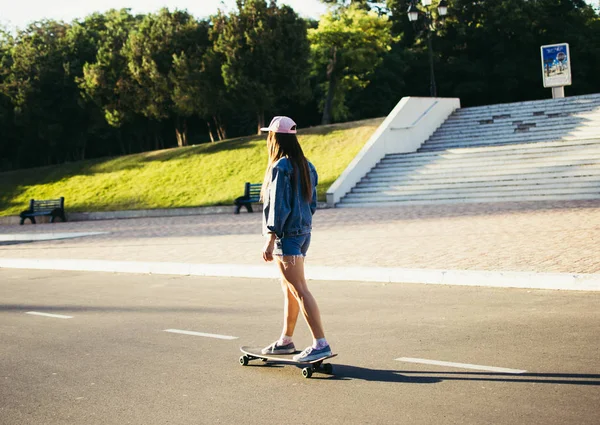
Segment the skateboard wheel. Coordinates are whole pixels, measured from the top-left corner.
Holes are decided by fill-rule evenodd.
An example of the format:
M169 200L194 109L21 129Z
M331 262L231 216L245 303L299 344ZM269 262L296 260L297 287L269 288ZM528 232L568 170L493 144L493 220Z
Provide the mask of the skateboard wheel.
M248 356L244 355L239 358L240 365L244 366L248 365L249 360Z
M324 364L322 368L323 372L327 374L333 374L333 366L330 364Z
M304 378L311 378L312 374L312 369L307 367L302 369L302 374Z

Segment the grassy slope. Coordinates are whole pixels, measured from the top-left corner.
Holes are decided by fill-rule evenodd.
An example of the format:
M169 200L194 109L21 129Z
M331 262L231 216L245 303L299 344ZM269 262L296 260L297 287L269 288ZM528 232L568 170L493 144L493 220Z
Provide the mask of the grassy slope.
M236 197L242 195L244 181L262 182L267 159L264 137L247 137L210 144L130 155L116 158L106 158L53 166L0 173L0 216L15 215L27 208L29 199L48 199L64 196L67 211L104 211L205 206L212 205L230 205ZM373 119L358 122L318 127L302 130L299 138L305 154L316 167L320 178L318 190L320 200L324 200L326 191L359 151L383 119Z

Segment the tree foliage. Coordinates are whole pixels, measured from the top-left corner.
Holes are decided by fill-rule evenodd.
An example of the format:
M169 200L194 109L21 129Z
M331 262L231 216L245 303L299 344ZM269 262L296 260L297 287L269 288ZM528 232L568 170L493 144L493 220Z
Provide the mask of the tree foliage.
M318 28L309 30L309 37L311 44L313 66L316 72L325 75L324 90L327 93L322 103L323 116L322 123L329 124L332 119L343 119L348 117L349 113L346 106L346 95L350 90L367 87L373 73L381 62L383 54L390 50L393 39L391 33L391 24L386 16L380 16L373 12L369 12L357 6L351 6L332 11L321 17Z
M127 58L123 55L122 50L129 37L130 33L141 20L133 16L126 9L109 11L105 15L95 14L87 18L81 25L89 33L82 36L94 39L96 46L96 54L94 59L84 64L83 69L83 76L77 80L82 93L102 109L105 118L108 125L118 128L132 119L135 99L128 77L128 65Z
M187 117L201 113L201 105L193 95L200 96L201 74L195 71L201 66L203 56L210 47L208 35L208 22L197 22L189 13L180 11L170 12L163 8L159 13L147 15L140 23L136 30L132 32L122 50L127 62L133 96L135 100L134 110L151 121L161 122L170 118L175 117L175 133L178 146L188 145L187 130ZM157 148L164 146L157 140Z
M128 9L111 10L68 23L49 20L34 22L22 30L11 32L0 27L0 170L28 167L200 143L251 133L264 124L265 117L283 114L293 116L301 127L329 122L386 115L402 96L427 96L429 92L429 50L423 22L409 23L406 13L410 0L322 0L331 7L319 22L301 18L293 9L274 0L237 0L237 10L200 20L183 11L160 10L149 15L134 15ZM541 85L540 45L569 42L574 84L566 89L566 95L600 92L600 21L598 11L582 0L449 0L448 16L431 35L433 60L439 96L460 98L463 106L547 98L551 93Z
M307 98L309 92L308 77L309 65L308 61L309 49L306 24L289 6L279 6L274 2L268 3L264 0L238 0L238 12L229 15L219 14L215 20L213 35L215 42L215 50L224 56L224 63L222 68L223 76L227 89L237 101L249 106L256 114L259 133L265 122L265 112L271 110L280 100L289 99L301 101Z
M449 0L448 16L443 23L439 21L433 36L434 62L439 95L447 97L459 97L464 106L544 98L550 93L541 85L540 45L566 42L570 44L573 72L573 85L566 90L572 94L600 91L600 84L591 78L593 66L597 68L600 55L598 48L598 25L600 21L597 13L582 0ZM424 95L428 94L427 60L426 33L422 31L421 21L415 24L409 22L406 13L409 0L388 0L387 4L392 17L395 32L402 36L401 44L412 57L403 76L407 87L412 87L415 94Z
M48 164L85 157L86 139L79 136L85 133L84 112L79 102L79 93L73 77L77 70L74 53L79 46L68 38L69 27L62 22L50 21L40 21L32 24L17 34L9 51L4 53L2 61L6 66L1 91L13 104L14 123L19 129L15 142L15 153L19 161L28 162L37 165Z

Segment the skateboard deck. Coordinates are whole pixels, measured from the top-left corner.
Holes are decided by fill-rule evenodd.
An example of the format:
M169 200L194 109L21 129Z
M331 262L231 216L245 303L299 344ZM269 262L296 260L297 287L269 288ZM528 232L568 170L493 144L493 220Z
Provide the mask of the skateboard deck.
M302 370L302 375L306 378L310 378L313 372L316 372L328 374L333 374L333 366L330 364L323 364L323 361L337 356L337 354L333 354L308 362L300 362L292 359L293 356L300 353L300 351L296 351L295 353L284 355L266 355L261 353L262 347L241 346L240 349L243 354L240 358L239 361L241 365L246 366L251 360L261 360L266 363L274 363L289 364L299 366L304 366Z

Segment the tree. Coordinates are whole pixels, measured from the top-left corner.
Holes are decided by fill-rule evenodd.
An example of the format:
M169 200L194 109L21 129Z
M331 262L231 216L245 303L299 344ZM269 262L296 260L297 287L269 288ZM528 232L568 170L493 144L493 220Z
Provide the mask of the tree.
M212 46L208 46L203 54L194 56L190 58L184 53L174 56L173 70L170 76L173 86L172 98L177 112L183 116L197 115L205 120L210 138L214 143L213 126L220 141L227 137L226 128L220 115L230 107L226 94L225 88L221 73L222 60L220 56L212 50Z
M18 160L21 164L34 165L48 164L81 158L85 156L85 147L77 146L77 138L82 130L85 112L78 103L79 92L71 74L73 70L70 64L76 60L76 55L67 39L68 25L58 21L40 21L32 24L16 34L14 45L11 50L11 62L8 76L4 79L2 91L9 97L14 107L15 124L21 129L18 141Z
M348 115L346 107L346 95L352 88L364 88L368 83L371 76L382 60L382 55L391 49L393 38L391 34L391 24L386 16L380 16L374 12L368 12L356 6L334 10L321 17L318 28L309 30L309 39L311 43L312 59L315 72L325 74L324 90L326 94L322 107L323 112L322 124L328 124L334 119L342 119Z
M215 51L223 55L224 59L222 70L225 85L239 104L244 105L256 114L258 133L265 123L265 111L272 109L281 98L294 99L301 102L309 97L309 88L307 76L309 72L309 48L306 24L289 6L278 7L275 1L271 1L269 5L263 0L237 0L238 12L227 16L220 14L213 18L214 25L213 36L215 43Z
M94 14L89 16L81 23L82 31L87 31L91 39L95 40L95 58L84 64L82 76L76 79L83 97L89 102L93 103L102 111L102 115L106 123L115 130L114 137L117 146L122 154L132 152L131 146L126 147L123 140L122 127L128 123L134 121L136 115L134 111L135 99L127 66L127 60L121 52L129 36L141 19L141 17L134 16L126 9L120 10L110 10L104 14ZM109 149L105 154L113 153Z
M89 31L97 32L97 50L95 61L87 62L83 68L83 77L78 79L79 87L86 95L103 109L107 123L112 126L119 127L129 119L129 110L134 103L125 101L129 98L125 79L127 75L127 61L121 51L131 32L138 23L138 19L131 15L127 9L111 10L102 15L96 14L89 16L83 23L83 27Z
M9 71L12 65L12 59L11 50L14 44L14 40L10 33L0 28L0 170L13 168L15 166L16 154L15 143L16 129L14 125L14 115L13 117L14 106L10 98L5 91L5 82L9 76Z
M383 9L385 6L385 2L374 0L321 0L321 2L334 7L346 7L355 6L364 10L371 10L372 8L376 8Z
M406 82L410 75L408 71L411 63L415 61L414 54L399 43L394 43L390 52L383 55L383 60L369 79L370 81L366 87L352 90L347 95L347 105L349 112L348 119L353 120L386 116L394 107L402 96L412 89Z
M171 12L164 8L159 13L147 15L135 31L131 33L123 50L128 62L128 70L132 80L135 94L137 112L152 120L159 122L172 118L175 122L175 132L178 146L188 145L187 130L187 119L191 116L203 112L201 102L207 102L207 99L193 99L191 93L201 95L202 75L198 70L201 66L203 56L210 47L208 22L195 20L189 13L181 11Z
M460 97L463 104L468 105L515 101L548 97L548 91L542 87L540 65L540 45L562 42L569 42L573 61L573 86L567 89L574 93L587 93L600 90L600 85L594 75L597 71L600 59L598 15L583 0L488 0L482 1L454 0L450 5L447 21L436 42L441 76L440 87L443 95Z

